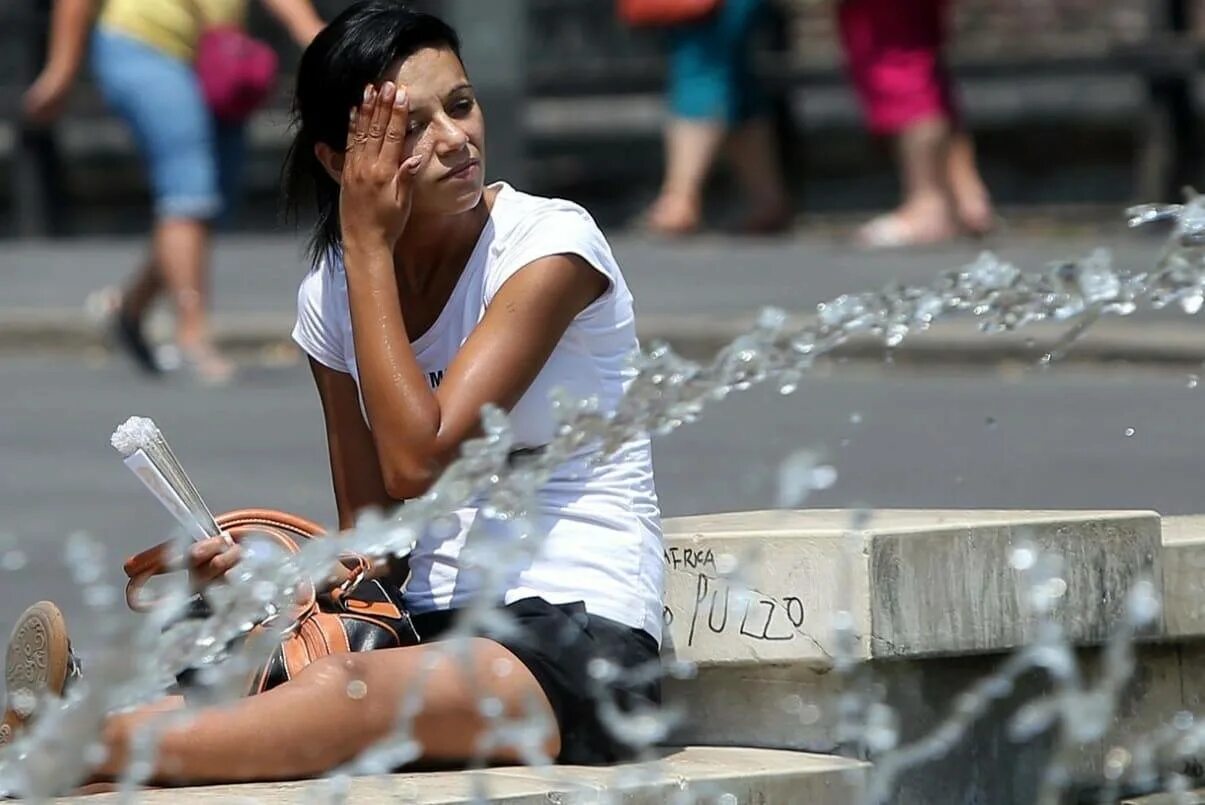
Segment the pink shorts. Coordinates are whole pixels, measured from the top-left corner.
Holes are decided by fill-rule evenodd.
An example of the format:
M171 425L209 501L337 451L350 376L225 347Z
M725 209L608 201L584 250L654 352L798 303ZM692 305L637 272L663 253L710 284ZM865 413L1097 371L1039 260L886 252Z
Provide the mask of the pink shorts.
M951 81L942 57L949 0L840 0L838 15L840 32L848 69L871 130L877 134L893 134L915 122L938 117L953 119L956 113Z

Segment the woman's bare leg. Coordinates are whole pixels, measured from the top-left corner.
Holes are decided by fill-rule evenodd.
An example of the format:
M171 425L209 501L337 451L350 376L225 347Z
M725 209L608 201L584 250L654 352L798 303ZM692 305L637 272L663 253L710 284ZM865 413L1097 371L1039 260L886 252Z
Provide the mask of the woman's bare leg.
M702 218L703 193L707 178L727 133L724 125L718 122L701 120L673 119L667 124L665 132L665 149L666 169L660 193L647 215L647 224L650 229L661 234L684 234L696 230Z
M293 680L277 688L224 707L199 710L185 725L168 728L161 737L154 784L240 782L294 779L319 775L347 762L390 733L407 694L416 684L422 687L422 710L413 720L413 738L421 745L423 762L459 762L475 759L491 724L480 711L479 702L486 697L497 698L507 719L536 715L555 725L550 704L531 672L505 648L490 640L475 638L463 649L446 644L331 656L313 663ZM96 772L101 778L117 778L127 763L132 735L164 713L164 707L111 717L102 735L110 757ZM495 762L520 762L523 756L517 747L500 747L485 758ZM560 752L560 735L554 725L542 748L550 758ZM466 663L462 651L472 659Z
M772 232L786 228L791 218L790 198L785 184L777 137L768 118L756 118L745 123L733 131L728 142L728 153L735 177L747 197L750 211L745 224L747 230L755 232Z
M950 189L953 197L956 213L960 223L973 234L984 234L991 230L995 222L995 216L989 192L979 171L973 142L969 133L963 129L956 129L951 136L947 154L947 169Z
M218 382L228 381L233 368L214 348L208 323L209 267L211 233L208 221L190 218L166 218L157 222L153 235L154 262L161 272L162 280L175 309L177 330L176 342L183 356L192 363L201 379Z

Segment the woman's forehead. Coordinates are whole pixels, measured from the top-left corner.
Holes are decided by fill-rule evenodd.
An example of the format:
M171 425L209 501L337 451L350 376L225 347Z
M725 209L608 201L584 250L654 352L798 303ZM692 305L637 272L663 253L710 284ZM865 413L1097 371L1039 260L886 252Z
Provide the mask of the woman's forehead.
M450 49L432 47L419 50L404 61L394 65L386 74L398 85L406 87L409 96L417 102L427 98L440 98L467 82L465 71L458 57Z

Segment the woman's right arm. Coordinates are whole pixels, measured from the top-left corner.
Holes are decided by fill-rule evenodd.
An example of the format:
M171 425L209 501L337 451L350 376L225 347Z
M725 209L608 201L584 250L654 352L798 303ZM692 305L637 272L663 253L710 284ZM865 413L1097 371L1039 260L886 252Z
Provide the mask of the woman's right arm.
M23 107L26 117L35 123L49 124L60 114L84 59L88 34L92 23L96 0L54 0L47 63L24 97Z
M387 514L399 504L386 493L374 443L360 410L359 395L355 380L348 374L331 369L310 358L310 365L322 404L326 426L331 472L337 506L340 532L344 532L355 526L357 514L367 508L376 508ZM244 558L242 550L226 538L216 537L196 543L189 548L190 575L195 586L200 589L221 578Z
M400 503L387 494L374 441L361 412L359 393L355 380L348 374L331 369L310 358L310 365L324 412L332 479L341 530L353 528L357 514L367 508L373 507L388 512Z

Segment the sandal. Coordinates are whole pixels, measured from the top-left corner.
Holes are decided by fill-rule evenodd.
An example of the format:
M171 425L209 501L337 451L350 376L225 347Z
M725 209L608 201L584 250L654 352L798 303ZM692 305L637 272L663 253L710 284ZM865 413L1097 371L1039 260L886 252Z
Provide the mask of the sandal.
M200 385L211 387L220 387L230 385L234 380L236 373L236 366L210 345L179 349L181 367Z
M131 317L119 309L113 318L111 326L117 344L132 358L139 368L149 375L159 376L163 371L150 345L146 340L143 333L141 321Z
M873 218L859 229L856 239L859 247L870 250L883 250L932 245L953 239L955 233L951 227L920 227L897 213L888 213Z
M26 609L13 628L7 649L5 664L6 701L3 718L0 722L0 749L12 742L20 731L34 718L47 697L61 698L69 683L81 677L80 666L71 648L66 623L61 611L53 603L42 601Z

